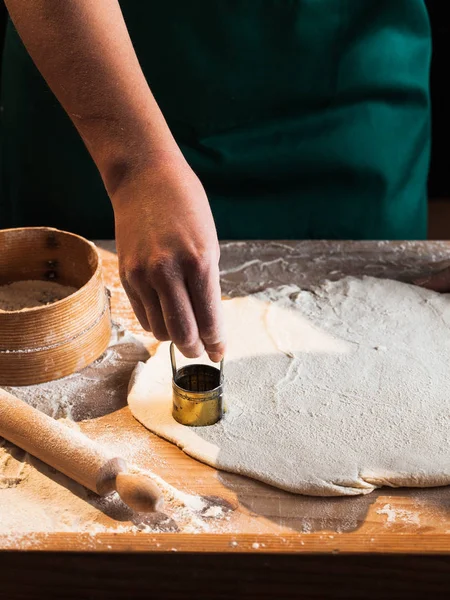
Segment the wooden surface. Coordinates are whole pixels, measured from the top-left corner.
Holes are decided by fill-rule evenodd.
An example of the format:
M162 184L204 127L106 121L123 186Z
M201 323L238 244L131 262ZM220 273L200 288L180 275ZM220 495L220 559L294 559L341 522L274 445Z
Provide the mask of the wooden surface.
M132 459L140 466L151 469L175 487L190 493L206 496L218 496L239 506L224 523L211 524L211 534L166 533L150 534L106 533L93 536L74 533L54 533L23 540L17 548L54 550L125 551L247 552L318 553L364 552L371 553L437 553L450 552L450 487L425 490L378 490L368 495L350 498L311 498L290 494L240 476L219 472L187 456L176 447L149 432L134 420L126 406L80 423L82 430L93 439L101 438L103 431L112 429L122 438L142 442L135 447L146 448L145 454L140 450ZM412 243L360 242L244 243L223 243L221 269L223 292L229 296L241 295L279 284L296 283L305 288L315 285L327 278L337 279L347 274L385 276L407 280L447 264L450 258L450 244L439 242ZM117 260L112 243L100 242L105 281L111 292L113 317L132 331L142 335L142 331L134 316L118 279ZM106 514L105 523L115 523Z
M150 468L172 485L192 494L219 496L236 503L238 507L225 523L207 533L104 533L96 535L61 533L31 536L18 541L17 549L47 551L43 553L4 553L0 561L0 598L33 598L35 589L29 581L17 582L21 568L38 574L39 587L45 597L72 598L135 598L148 597L181 598L270 598L370 598L375 597L416 598L427 590L432 598L448 597L450 565L450 487L424 490L384 489L356 498L310 498L293 495L239 476L219 472L186 456L177 448L147 431L131 417L129 409L125 406L81 423L83 431L95 440L105 428L111 428L124 439L141 440L147 449L134 458L143 467ZM394 277L405 281L450 264L450 244L441 242L406 243L364 242L236 243L223 244L221 265L223 292L229 296L242 295L280 284L296 283L307 289L327 278L337 279L348 274ZM119 283L113 244L101 243L105 280L112 293L113 317L136 333L142 334Z
M192 536L184 534L160 534L158 550L244 552L417 552L450 552L450 488L423 490L396 490L386 489L356 498L321 499L296 496L239 476L221 473L186 456L177 448L144 430L149 439L151 452L163 459L162 467L155 461L152 467L170 483L191 492L204 495L215 495L238 501L239 507L232 516L228 525L229 531ZM283 283L297 283L306 288L328 277L337 279L347 274L365 274L394 277L406 280L446 264L450 257L450 243L303 242L299 243L231 243L223 245L221 266L223 291L228 295L240 295ZM105 279L112 292L112 306L115 317L134 332L141 333L117 280L117 262L111 246L102 243ZM131 547L136 550L148 550L148 541L138 536L133 539L99 540L100 544L111 545L115 548ZM116 426L142 434L142 427L134 421L125 407ZM61 540L57 547L63 548L66 542Z

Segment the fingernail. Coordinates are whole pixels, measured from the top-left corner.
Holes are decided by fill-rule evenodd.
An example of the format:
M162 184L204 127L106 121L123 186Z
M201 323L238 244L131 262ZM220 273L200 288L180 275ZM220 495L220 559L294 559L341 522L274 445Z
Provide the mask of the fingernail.
M222 361L223 355L219 353L210 353L209 356L210 360L215 363L218 363Z

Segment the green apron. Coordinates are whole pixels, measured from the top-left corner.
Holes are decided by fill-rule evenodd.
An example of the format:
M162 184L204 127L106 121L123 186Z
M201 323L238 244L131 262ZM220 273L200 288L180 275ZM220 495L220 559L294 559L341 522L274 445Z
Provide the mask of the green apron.
M121 4L134 46L151 88L185 156L206 187L221 239L366 238L414 239L426 237L426 184L429 158L430 128L428 79L431 45L428 19L424 0L166 0L162 2L122 0ZM0 226L52 225L96 238L113 236L113 214L100 178L80 138L27 55L13 27L8 24L2 78L2 173L0 209Z

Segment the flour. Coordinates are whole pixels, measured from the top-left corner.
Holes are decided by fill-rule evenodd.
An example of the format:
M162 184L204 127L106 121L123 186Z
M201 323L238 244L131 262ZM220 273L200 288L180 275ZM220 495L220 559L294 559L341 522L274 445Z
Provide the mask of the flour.
M76 292L76 288L62 285L52 281L30 280L14 282L6 285L0 286L0 312L20 311L43 306L48 305L63 299Z
M97 417L115 414L125 406L129 379L137 361L148 359L148 351L138 339L119 326L114 325L111 345L102 357L82 371L60 380L34 386L5 388L11 393L75 431L88 435L93 430L95 439L107 454L124 458L132 467L132 472L144 473L155 481L163 493L165 504L162 513L146 515L135 513L124 504L115 492L103 499L0 437L0 548L29 548L46 534L69 532L82 533L94 537L101 533L182 532L199 533L226 529L229 517L229 507L219 505L214 501L179 490L154 473L139 467L140 457L148 455L148 435L132 436L109 423L98 426Z
M0 438L0 490L15 487L21 483L27 476L30 468L26 461L26 453L8 442L2 438Z
M400 522L408 524L413 524L419 526L420 522L419 516L417 513L403 509L393 507L389 504L385 504L383 507L377 510L377 514L386 515L386 524L391 525L395 523Z
M167 532L200 533L226 530L230 511L222 507L217 511L208 499L179 490L154 473L138 467L131 468L131 472L144 474L153 479L161 490L165 501L163 513L149 514L135 513L124 504L116 493L100 497L24 452L16 462L24 466L12 482L2 485L8 473L3 462L5 456L12 460L10 450L15 447L9 445L8 451L0 446L0 547L26 548L33 545L31 535L71 532L83 533L93 536L104 533L160 533ZM117 431L111 431L109 444L105 435L101 446L113 455L117 447L117 440L120 436ZM122 442L129 447L129 452L139 455L139 447L143 443L128 439ZM71 422L71 428L79 429L76 423Z
M223 508L220 506L213 506L206 509L203 513L203 517L210 518L217 518L223 516Z
M94 536L101 533L113 532L118 533L151 533L181 531L185 533L201 533L214 530L210 524L210 520L203 517L202 512L208 505L207 501L197 496L182 492L151 472L141 469L135 469L131 472L143 473L155 480L161 489L165 500L164 513L148 514L137 514L124 505L116 493L102 498L70 480L53 469L47 467L31 456L27 456L28 466L27 477L14 487L0 490L0 547L20 547L20 538L32 534L40 534L68 532L87 533ZM216 518L226 524L226 515L221 512Z
M325 496L366 494L381 486L405 486L424 487L450 484L450 302L446 296L398 282L367 277L359 279L349 277L336 282L328 282L310 292L290 286L224 302L228 343L225 370L226 415L219 424L202 428L189 428L175 422L171 415L172 393L168 343L161 344L153 358L137 368L128 400L133 415L149 429L175 443L188 454L220 469L247 475L292 492Z
M82 420L95 418L108 413L124 405L129 379L137 361L148 358L148 351L142 343L118 324L114 324L109 348L99 359L81 371L60 379L37 385L14 387L9 386L4 389L42 412L55 419Z

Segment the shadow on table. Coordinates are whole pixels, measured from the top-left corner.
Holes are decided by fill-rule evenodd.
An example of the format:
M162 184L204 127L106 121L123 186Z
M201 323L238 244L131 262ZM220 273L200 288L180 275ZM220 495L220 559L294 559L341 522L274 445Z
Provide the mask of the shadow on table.
M114 412L126 406L129 380L138 361L146 361L149 357L148 351L140 341L134 338L121 340L119 331L119 343L111 346L100 358L80 372L60 380L34 386L8 388L6 389L35 408L56 419L66 419L70 421L79 421L97 418ZM14 466L19 474L23 471L23 464L28 462L38 471L112 519L121 522L130 522L140 528L149 525L163 531L176 531L177 527L173 520L160 512L149 516L137 514L130 509L115 495L105 498L100 497L64 475L0 437L1 448L11 457L9 462ZM8 487L20 483L20 477L12 471L8 481L9 473L0 474L0 485L5 478L4 484Z
M75 421L98 418L116 411L126 406L128 386L133 370L139 361L146 361L149 357L149 352L141 342L135 338L129 338L109 347L103 355L93 363L81 371L63 379L33 386L5 388L11 393L37 409L56 419L64 418Z
M238 501L253 515L266 518L280 527L286 527L296 531L307 533L326 531L341 533L356 531L364 524L370 508L380 496L407 498L411 506L411 515L434 508L441 514L450 513L450 487L419 489L409 489L406 497L405 489L381 488L369 494L351 497L320 497L302 496L283 491L243 476L220 472L219 481L236 494ZM397 524L401 524L401 519Z
M23 455L19 459L13 446L11 451L17 461L30 462L31 466L43 475L69 491L74 495L114 521L129 525L133 525L140 529L150 527L161 532L175 532L179 530L175 521L163 512L147 514L135 512L130 508L115 494L104 497L99 496L48 465L22 451ZM97 519L95 524L104 525L109 531L114 531L114 523L103 522ZM68 526L70 517L70 508L68 505L65 518ZM72 514L74 521L78 521L78 515ZM48 506L51 511L51 498ZM77 531L76 526L73 531Z
M283 526L304 532L327 530L345 532L357 530L364 522L371 506L379 496L405 496L405 491L389 489L364 495L324 498L319 495L328 490L345 493L361 490L365 476L357 476L360 461L369 473L383 473L390 464L391 481L406 481L402 473L411 469L422 474L430 464L430 481L438 478L440 464L433 464L433 456L441 457L445 434L440 428L433 437L424 425L446 399L445 392L433 397L433 407L422 401L421 391L429 388L429 369L421 366L422 349L416 342L396 353L394 341L398 330L387 333L366 326L366 318L356 318L341 337L337 337L330 315L319 303L315 309L325 324L319 328L317 317L295 312L295 320L287 308L274 304L269 314L253 303L246 314L241 306L238 337L230 339L231 357L225 364L225 402L230 401L223 422L211 427L198 427L184 433L183 445L214 456L214 462L225 470L253 474L263 480L300 489L309 481L314 497L293 495L236 475L221 473L219 479L236 493L240 502L252 512ZM423 529L417 519L430 502L447 514L450 510L450 487L446 492L407 492L412 502L410 525ZM254 347L236 343L249 338L256 329L252 324L253 312L272 325L278 348L289 348L293 354L273 351L273 342L260 335ZM411 438L400 413L394 411L403 389L405 393L404 409L410 420L411 431L419 438L427 439L427 445L416 444L410 460ZM393 506L395 514L377 518L400 526L409 511ZM410 364L414 364L414 394L411 390ZM378 342L382 335L387 347L380 352ZM343 308L336 320L350 317ZM397 381L399 394L389 386ZM374 310L368 299L366 303L369 313Z

